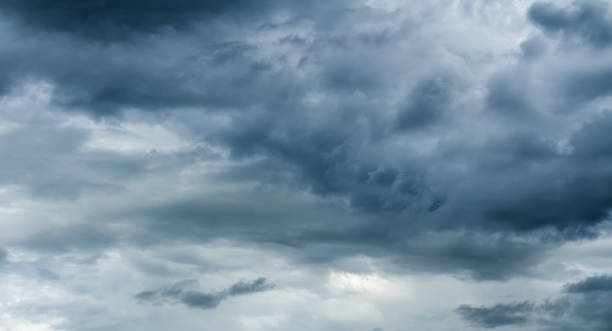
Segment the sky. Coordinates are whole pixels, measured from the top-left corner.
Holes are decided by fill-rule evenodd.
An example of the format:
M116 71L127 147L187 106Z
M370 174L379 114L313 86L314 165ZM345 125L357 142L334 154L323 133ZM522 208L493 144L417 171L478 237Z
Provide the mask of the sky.
M402 331L511 330L544 331L612 331L612 3L598 0L541 1L525 0L259 0L2 0L0 12L0 331L219 331Z

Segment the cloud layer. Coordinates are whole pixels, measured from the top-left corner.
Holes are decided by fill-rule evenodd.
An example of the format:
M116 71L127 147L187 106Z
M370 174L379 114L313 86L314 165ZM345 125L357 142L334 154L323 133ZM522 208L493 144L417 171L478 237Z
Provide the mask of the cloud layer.
M428 330L479 327L578 329L581 324L600 331L609 325L602 308L607 300L606 256L612 200L612 143L608 136L612 125L612 8L604 1L481 1L445 0L406 2L390 0L344 1L65 1L33 1L3 1L0 5L0 216L0 277L11 284L0 304L8 310L0 329L36 328L61 330L162 329L178 320L186 331L207 317L214 329L275 330L401 330L412 324ZM417 305L409 294L419 288L469 294L472 301ZM414 314L399 314L395 307L406 302L419 307ZM561 298L548 300L562 283L568 283ZM29 294L30 286L46 288L45 293ZM260 297L276 310L253 304ZM228 285L227 279L256 279ZM89 299L101 295L99 304Z
M550 300L537 304L525 301L516 303L504 304L499 304L489 307L473 307L465 305L460 306L456 311L465 319L484 328L495 328L510 325L517 325L534 324L539 325L541 330L608 330L612 325L612 320L609 313L609 306L612 301L612 277L605 275L588 278L576 283L565 284L566 295L558 299Z

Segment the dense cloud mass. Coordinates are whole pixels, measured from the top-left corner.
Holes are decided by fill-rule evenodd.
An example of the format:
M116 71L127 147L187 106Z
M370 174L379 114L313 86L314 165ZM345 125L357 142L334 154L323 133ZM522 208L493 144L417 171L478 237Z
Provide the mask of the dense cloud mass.
M394 0L290 1L101 0L89 1L0 1L0 251L0 277L6 286L0 292L0 330L201 330L201 324L212 330L473 330L498 327L510 330L607 330L612 326L606 306L610 301L610 214L612 205L612 6L605 1L463 0L405 1Z
M608 4L604 2L592 1L584 1L586 2L575 3L574 6L561 7L549 2L535 3L530 9L528 13L529 19L547 32L554 33L560 33L569 38L580 38L596 47L607 47L612 41L612 24L608 10Z
M134 33L153 33L162 28L183 28L189 26L193 21L204 19L214 19L214 15L220 15L235 12L261 10L269 5L272 1L261 1L255 4L248 1L190 0L182 0L170 2L162 0L148 1L128 1L108 0L81 2L83 1L17 1L9 0L0 5L8 15L14 15L25 25L32 25L38 29L53 30L80 35L89 38L108 40L123 39Z

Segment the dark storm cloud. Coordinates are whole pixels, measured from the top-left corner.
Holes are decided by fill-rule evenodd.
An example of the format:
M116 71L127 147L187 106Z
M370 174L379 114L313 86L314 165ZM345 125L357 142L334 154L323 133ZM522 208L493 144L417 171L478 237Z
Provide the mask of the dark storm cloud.
M558 241L594 235L593 227L608 217L612 201L612 173L605 164L607 117L588 125L566 139L574 152L561 152L551 128L563 117L543 117L558 110L546 108L545 92L535 94L528 66L538 67L545 56L544 40L535 39L521 44L519 63L481 78L487 91L483 99L470 93L482 90L468 75L458 75L427 52L433 45L416 43L407 50L400 47L413 37L404 30L356 31L380 20L380 13L358 6L350 10L340 4L320 4L308 15L290 10L290 18L276 25L258 11L247 20L226 19L225 13L240 11L246 16L255 3L181 1L168 10L162 2L135 2L65 2L45 11L51 2L7 2L0 5L8 13L15 13L28 27L63 32L37 35L13 25L2 25L5 48L0 57L5 90L10 92L30 80L44 80L53 86L52 103L68 110L121 121L123 112L136 107L153 117L170 118L182 135L228 150L232 159L245 165L225 167L216 179L231 184L252 182L282 190L307 190L321 199L346 203L349 211L302 215L306 207L251 192L226 196L203 193L160 201L135 203L130 210L116 210L110 219L130 220L135 229L129 234L98 233L81 240L71 233L33 236L31 247L66 250L104 247L122 242L149 244L189 238L200 242L221 237L307 248L295 254L305 261L324 262L356 254L389 255L401 266L417 265L427 271L464 272L477 279L506 279L518 274L527 275L549 245L543 238L520 240L522 236L557 231ZM42 127L33 135L25 129L3 134L5 141L19 141L23 149L12 143L0 144L0 152L8 161L0 171L0 182L27 185L38 196L76 198L87 189L120 192L122 185L110 186L111 179L130 181L165 161L186 169L201 159L170 155L129 156L79 150L88 133L82 130ZM579 113L583 105L607 95L610 89L608 73L585 65L583 76L562 71L558 80L534 79L550 85L550 98ZM552 5L538 4L529 11L530 20L550 32L558 31L603 46L606 39L589 31L602 24L587 5L579 11L586 19ZM119 43L88 42L118 38L126 33L132 37ZM408 145L422 146L433 139L431 150L415 152ZM195 296L191 300L215 304L215 297ZM399 60L384 55L400 52ZM488 112L474 114L483 104ZM466 68L478 75L479 68ZM428 241L414 239L422 234Z
M165 40L170 43L157 49L145 50L128 46L91 45L86 47L75 41L63 38L50 39L54 41L27 42L7 41L4 53L0 58L0 67L5 68L3 76L7 86L19 86L23 81L34 80L48 81L54 84L53 101L65 109L79 110L99 116L117 115L124 109L134 107L151 111L172 108L180 108L198 106L210 108L223 108L244 107L259 102L261 88L253 88L258 84L266 85L280 78L265 74L265 68L257 67L256 61L250 58L249 53L254 47L242 42L223 42L211 37L204 45L188 47L181 52L172 50L171 40ZM45 52L45 57L41 56L40 52ZM218 32L210 31L214 36Z
M525 79L515 72L504 72L491 78L488 84L488 91L486 99L486 104L487 110L491 110L496 111L502 114L506 114L510 118L523 118L533 112L534 108L528 96L528 87L525 83Z
M494 328L509 325L518 325L526 323L528 314L532 312L533 308L532 304L528 302L519 302L521 303L504 304L500 304L490 307L472 307L464 305L457 308L457 312L466 320L479 326L486 328Z
M242 158L249 156L264 155L268 157L271 168L281 167L289 170L315 193L324 196L347 196L352 206L358 209L369 212L387 212L400 213L422 201L429 209L435 202L435 197L428 189L419 169L408 164L400 168L382 165L375 160L364 160L355 152L361 148L366 148L368 137L361 137L353 132L353 125L358 125L349 118L350 114L342 114L332 117L332 121L305 126L300 115L285 116L272 113L255 113L253 121L237 118L236 127L216 138L222 143L229 146L235 157Z
M455 83L451 77L437 77L435 76L420 80L410 94L408 104L400 112L396 123L399 130L406 130L427 127L441 119L445 111L452 99L451 98Z
M196 28L179 34L164 30L150 36L142 36L119 44L91 43L68 34L45 35L46 28L35 34L24 32L17 26L3 23L0 39L4 45L0 60L0 92L7 92L28 80L48 81L54 85L54 101L64 108L81 110L100 116L118 115L124 109L135 107L150 111L194 107L204 109L243 110L256 107L290 109L296 107L294 100L301 98L315 86L320 78L339 92L356 88L365 92L383 83L384 75L365 65L368 53L357 56L348 54L352 59L340 62L337 54L324 55L328 48L338 52L323 35L312 44L294 45L296 51L305 53L298 64L288 63L289 53L262 57L255 42L250 39L254 34L313 21L318 24L328 24L326 17L343 8L341 2L325 3L277 2L269 6L263 2L233 1L128 2L122 1L67 2L57 3L49 1L24 2L10 1L0 6L7 6L6 10L28 18L41 16L44 20L26 19L24 25L51 24L51 28L65 29L72 28L89 33L103 33L107 31L155 28L159 24L186 24L190 19L178 19L174 15L196 16L203 12L214 11L214 22L203 19ZM259 16L257 8L277 7L287 9L289 18L278 26L269 22L272 15ZM315 70L321 69L322 77L303 76L300 72L308 63ZM232 12L241 11L247 20L233 20L216 12ZM281 44L286 36L281 36L277 42ZM360 43L362 51L368 49Z
M612 329L612 317L610 313L610 306L612 302L612 277L606 275L590 277L577 283L571 283L564 286L566 295L557 299L544 301L540 303L524 302L508 304L499 304L488 307L474 307L466 305L459 306L456 311L467 321L484 328L494 328L509 325L518 325L537 326L544 330L562 330L567 331L590 330L603 331Z
M597 66L572 73L567 78L560 86L560 89L563 97L570 107L602 97L608 96L612 90L612 68L609 66L600 67Z
M63 108L84 111L99 116L117 115L126 108L140 108L148 111L195 107L206 109L245 109L262 105L288 108L282 101L296 96L293 91L300 83L293 75L294 68L287 66L284 56L256 59L258 47L244 37L243 29L252 33L266 31L267 16L259 17L252 8L267 7L263 2L187 1L177 4L163 1L147 2L108 1L55 3L45 1L29 2L11 2L5 5L23 15L39 15L50 20L61 29L69 26L78 29L74 21L81 20L86 33L97 33L98 27L104 34L107 30L137 29L141 25L154 27L158 17L163 22L182 24L190 20L175 19L172 14L192 16L209 7L224 11L226 7L243 10L248 19L235 21L214 14L215 22L201 21L198 28L179 34L164 30L150 36L142 36L119 44L93 43L65 34L29 33L3 21L0 37L4 46L0 59L0 92L6 93L18 87L25 81L46 81L54 85L54 101ZM295 15L302 15L302 4L286 2L286 7L297 9ZM84 13L97 6L105 8L88 15ZM283 70L272 70L272 64L281 65ZM54 7L61 18L55 18L55 12L46 7ZM28 24L36 25L39 20L27 20ZM128 23L122 25L121 19L134 23L135 27ZM308 10L317 10L319 4ZM149 14L155 17L150 23Z
M206 309L214 309L223 301L231 297L245 295L269 290L274 288L274 284L267 283L266 278L259 278L251 282L239 282L234 284L227 289L218 292L210 293L206 293L188 289L194 285L195 281L185 281L177 283L169 287L156 290L139 292L135 297L139 302L145 302L158 304L179 302L191 308Z
M609 7L607 3L600 1L590 1L577 1L570 7L562 7L550 2L538 2L531 6L528 12L528 18L545 31L549 33L561 33L567 38L579 38L592 45L598 48L607 47L612 43L612 18L609 13Z
M600 165L606 162L607 145L604 133L611 122L609 116L603 116L585 125L570 138L571 152L563 152L555 144L536 133L532 134L517 133L498 140L491 140L478 149L455 157L447 157L463 163L466 156L475 167L471 171L476 175L469 181L458 181L453 188L445 189L447 200L433 216L448 226L457 221L476 227L524 232L547 228L555 228L569 236L593 235L589 228L607 219L612 203L612 196L606 188L612 184L612 173ZM448 180L447 174L440 177ZM474 208L465 206L479 206Z
M399 253L395 262L408 268L412 265L419 265L421 269L437 272L449 272L466 276L475 280L506 280L519 275L527 276L535 274L533 269L542 259L546 251L555 245L541 243L536 240L526 240L520 237L514 237L492 233L483 234L469 233L461 233L454 235L432 236L428 239L424 238L419 242L400 241L397 248Z
M575 153L578 157L583 159L597 162L598 161L606 160L607 158L612 156L612 142L605 138L612 128L612 116L608 115L596 118L591 122L585 125L584 129L575 135L572 144L575 149Z
M612 292L612 276L603 275L601 276L596 276L588 278L582 281L576 283L568 284L564 289L569 293L584 293L598 291L608 292Z
M259 1L255 3L250 1L236 0L225 1L219 0L185 0L171 1L165 0L143 1L99 0L91 1L63 1L43 0L29 1L7 0L0 3L0 10L6 14L19 18L23 24L46 30L53 30L80 35L90 38L108 40L125 39L135 33L153 33L162 28L184 28L197 21L214 19L218 15L246 11L252 14L270 5L273 1Z

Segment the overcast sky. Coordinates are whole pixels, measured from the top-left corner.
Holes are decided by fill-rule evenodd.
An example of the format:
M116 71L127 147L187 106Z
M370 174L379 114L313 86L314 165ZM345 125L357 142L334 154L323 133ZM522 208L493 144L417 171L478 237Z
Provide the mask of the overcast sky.
M0 331L220 331L404 331L509 330L546 331L612 331L612 4L605 1L459 0L90 0L1 0L0 7Z

